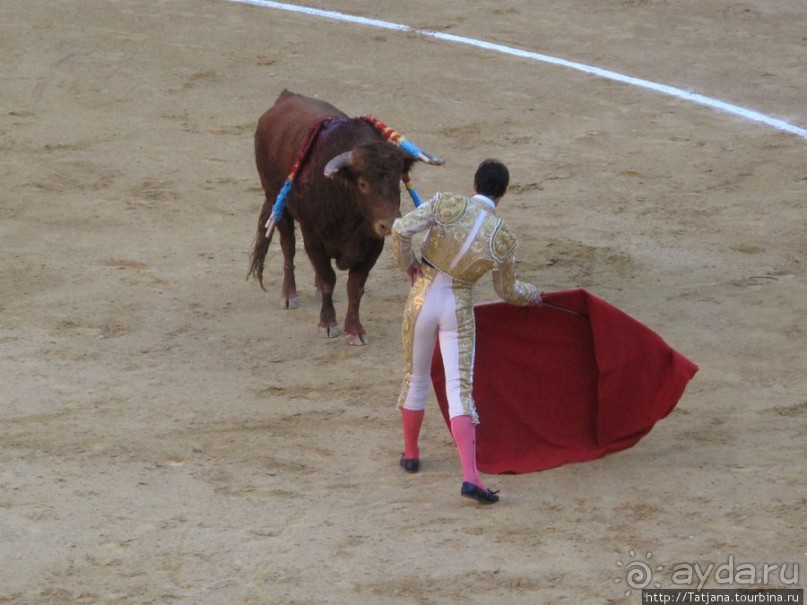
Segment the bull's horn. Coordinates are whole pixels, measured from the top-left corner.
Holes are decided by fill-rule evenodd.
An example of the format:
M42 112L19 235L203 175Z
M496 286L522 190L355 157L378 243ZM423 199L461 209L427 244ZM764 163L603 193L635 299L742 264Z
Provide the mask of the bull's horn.
M352 150L341 154L331 159L324 168L324 175L329 178L333 178L340 169L352 165L353 157Z
M426 152L421 151L417 158L427 164L440 166L445 164L445 160L439 157Z

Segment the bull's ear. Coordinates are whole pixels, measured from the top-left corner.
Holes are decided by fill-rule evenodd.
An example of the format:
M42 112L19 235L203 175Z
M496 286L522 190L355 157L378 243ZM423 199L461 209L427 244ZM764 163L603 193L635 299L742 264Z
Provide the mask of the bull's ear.
M417 161L416 159L411 157L412 156L405 155L403 169L402 174L409 174L412 168Z
M347 151L331 159L324 168L324 175L329 178L333 178L341 169L350 167L353 162L353 151Z

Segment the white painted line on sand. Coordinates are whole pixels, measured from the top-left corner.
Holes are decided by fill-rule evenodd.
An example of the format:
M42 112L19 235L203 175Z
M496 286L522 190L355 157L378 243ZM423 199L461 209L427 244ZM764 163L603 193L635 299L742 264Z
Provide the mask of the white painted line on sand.
M751 109L728 103L721 100L675 87L568 60L561 58L476 39L434 31L418 29L406 25L326 10L266 0L228 0L234 2L299 13L317 17L383 29L413 33L444 41L471 46L508 55L551 64L575 70L606 79L650 90L734 115L750 121L761 123L782 131L807 139L807 129L796 126L784 121Z

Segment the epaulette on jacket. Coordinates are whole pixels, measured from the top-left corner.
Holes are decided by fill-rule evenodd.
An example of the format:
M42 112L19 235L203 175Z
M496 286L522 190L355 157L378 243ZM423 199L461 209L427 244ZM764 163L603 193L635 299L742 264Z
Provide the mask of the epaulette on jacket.
M467 210L468 203L468 199L464 196L453 194L442 194L434 203L434 208L433 210L436 221L440 224L445 226L454 224L461 220Z
M503 222L499 219L499 224L497 225L491 241L491 251L496 261L503 264L514 252L517 245L517 241L515 236Z

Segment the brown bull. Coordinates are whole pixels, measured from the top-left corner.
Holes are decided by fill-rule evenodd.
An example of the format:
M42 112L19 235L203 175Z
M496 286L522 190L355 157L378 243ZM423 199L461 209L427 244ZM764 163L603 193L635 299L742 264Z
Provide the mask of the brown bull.
M326 102L284 91L259 120L255 136L255 148L257 168L266 197L260 216L257 235L252 253L250 272L263 285L264 263L271 237L266 231L273 204L316 125L325 120L309 147L286 202L286 208L277 224L284 261L281 303L284 308L295 308L298 304L294 268L295 246L295 220L299 223L305 250L313 266L322 302L318 329L321 336L334 337L340 333L333 304L333 294L336 278L332 260L340 270L348 270L348 307L344 323L344 331L349 344L367 345L368 339L359 317L359 307L368 275L378 258L395 219L400 216L400 180L408 173L416 159L403 152L398 145L388 142L378 130L362 118L351 118ZM429 156L430 163L440 164L442 160Z

